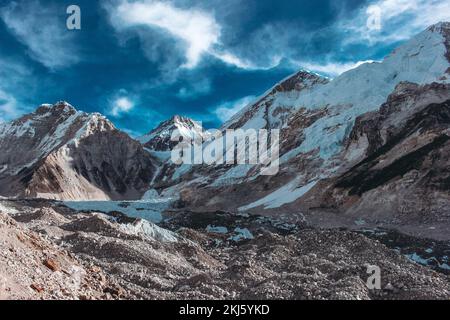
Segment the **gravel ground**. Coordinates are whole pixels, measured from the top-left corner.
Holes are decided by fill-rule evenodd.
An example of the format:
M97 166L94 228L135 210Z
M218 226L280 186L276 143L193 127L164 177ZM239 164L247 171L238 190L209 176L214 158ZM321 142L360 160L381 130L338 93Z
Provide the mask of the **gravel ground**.
M124 217L118 213L107 215L99 213L78 213L54 202L44 201L0 201L0 299L450 299L450 279L448 275L417 264L378 241L358 233L342 230L320 230L297 226L279 225L276 221L253 217L228 215L224 213L211 214L195 219L186 219L191 213L175 216L164 226L170 230L160 228L150 223ZM367 288L368 266L379 266L381 273L381 290ZM189 225L188 221L194 221L196 225Z

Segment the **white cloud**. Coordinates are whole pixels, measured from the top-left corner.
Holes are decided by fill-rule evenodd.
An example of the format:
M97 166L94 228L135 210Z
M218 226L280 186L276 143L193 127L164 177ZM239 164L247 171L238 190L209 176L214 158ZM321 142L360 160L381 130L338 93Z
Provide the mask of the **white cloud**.
M37 1L25 1L23 2L12 2L8 5L0 9L0 19L2 19L12 34L22 43L27 46L31 58L51 69L63 68L79 62L80 58L73 44L73 33L66 29L64 19L59 19L57 13L48 6L43 6Z
M30 93L36 85L36 80L31 71L22 64L13 59L5 57L0 57L0 122L4 121L8 121L18 117L22 114L30 111L34 108L25 104L20 98L24 92Z
M237 100L221 104L214 109L214 113L217 117L217 118L223 122L225 122L229 120L236 114L255 100L257 98L254 96L247 96Z
M11 95L0 89L0 123L6 121L10 120L18 116L17 103L16 99Z
M111 108L109 114L115 117L119 117L124 114L130 112L134 107L134 103L130 98L123 96L122 96L115 99L114 100L111 104Z
M131 1L127 0L121 0L117 6L105 5L110 15L110 20L112 24L119 32L137 26L147 26L153 28L158 28L166 32L177 39L181 40L185 45L185 62L182 67L190 69L196 67L205 54L212 56L228 64L236 66L240 68L251 69L256 67L247 61L244 61L223 49L220 41L221 33L221 27L212 14L195 8L187 9L181 9L167 2L148 0ZM139 36L143 37L142 32L137 32Z
M248 61L243 60L232 54L227 52L223 52L223 53L216 51L210 53L215 57L219 59L228 64L233 65L239 68L244 69L257 69L260 67L258 67L254 64Z
M202 55L210 51L212 46L219 42L220 32L220 27L215 20L210 14L195 9L187 10L179 9L166 2L150 1L141 1L135 2L123 1L120 5L115 8L114 17L116 24L120 23L122 27L129 27L139 25L161 28L177 38L182 40L187 44L185 68L192 68L196 66L200 60Z
M267 70L275 67L279 65L282 60L282 56L278 54L268 57L267 58L265 63L255 63L247 59L242 59L228 52L222 52L216 51L211 53L215 57L219 59L228 64L233 65L239 68L249 70Z

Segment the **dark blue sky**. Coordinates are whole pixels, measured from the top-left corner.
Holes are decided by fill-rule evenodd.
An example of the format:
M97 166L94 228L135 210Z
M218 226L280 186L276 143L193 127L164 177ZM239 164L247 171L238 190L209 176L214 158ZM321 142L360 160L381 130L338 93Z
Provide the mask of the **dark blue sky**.
M378 0L374 1L352 0L275 0L185 0L181 1L125 0L46 0L0 1L0 120L7 120L34 109L40 104L66 100L80 110L105 114L120 128L136 135L145 133L158 123L174 114L180 114L202 121L205 127L215 127L240 108L283 78L300 69L305 68L333 77L365 60L380 60L396 46L429 24L448 18L450 6L448 0ZM66 25L66 7L76 3L81 9L81 30L67 30ZM372 11L367 9L375 5L380 11L380 26L375 28L366 25Z

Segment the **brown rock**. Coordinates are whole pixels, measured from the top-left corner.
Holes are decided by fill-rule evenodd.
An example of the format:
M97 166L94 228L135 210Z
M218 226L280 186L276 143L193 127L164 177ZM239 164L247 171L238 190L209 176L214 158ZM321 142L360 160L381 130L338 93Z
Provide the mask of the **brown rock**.
M101 272L101 269L97 266L93 266L89 269L94 273L98 273Z
M60 270L60 267L58 263L54 260L50 259L46 259L43 263L44 265L52 271L55 272Z
M44 291L44 289L40 286L36 284L31 284L31 286L30 287L37 292L40 293Z

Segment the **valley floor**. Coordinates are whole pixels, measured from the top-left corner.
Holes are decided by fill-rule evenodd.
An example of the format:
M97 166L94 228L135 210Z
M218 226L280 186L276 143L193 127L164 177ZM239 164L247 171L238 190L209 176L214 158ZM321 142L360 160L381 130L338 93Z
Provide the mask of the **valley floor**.
M356 232L340 229L321 230L300 224L288 224L269 218L245 215L233 215L222 212L211 213L173 212L157 226L150 222L126 216L118 212L105 213L76 211L59 202L42 200L16 201L0 200L0 299L450 299L449 242L421 239L385 230L371 229ZM381 290L367 288L368 266L378 266L381 271Z

